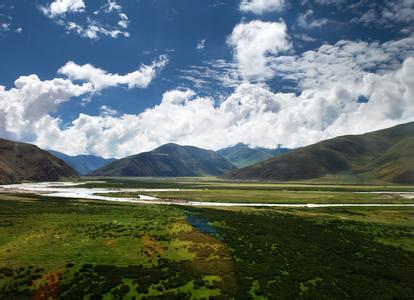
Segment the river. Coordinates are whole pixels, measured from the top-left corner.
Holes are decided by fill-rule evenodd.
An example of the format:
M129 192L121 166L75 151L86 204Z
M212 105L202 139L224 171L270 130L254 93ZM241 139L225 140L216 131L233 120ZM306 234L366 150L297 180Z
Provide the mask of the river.
M171 191L180 191L180 189L123 189L101 188L90 188L76 187L87 182L41 182L39 183L27 183L7 185L0 185L0 193L30 193L50 197L56 197L76 199L85 199L120 202L127 202L143 204L173 205L192 206L219 207L280 207L303 208L349 207L414 207L414 203L395 203L391 204L381 203L333 203L315 204L305 203L301 204L295 203L290 204L270 203L250 203L216 202L176 200L164 200L140 193ZM104 196L101 194L120 193L135 193L138 195L134 198ZM414 193L410 192L405 193L395 192L397 194L410 199L414 199ZM385 192L368 192L371 193L376 193L380 194Z

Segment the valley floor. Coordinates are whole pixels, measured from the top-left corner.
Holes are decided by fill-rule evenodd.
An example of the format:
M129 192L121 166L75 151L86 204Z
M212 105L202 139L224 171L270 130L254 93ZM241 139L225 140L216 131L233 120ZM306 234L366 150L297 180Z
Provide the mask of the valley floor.
M215 207L147 204L153 199L144 200L147 205L137 203L63 198L10 191L0 194L0 299L21 298L102 298L149 299L196 298L274 298L283 299L302 298L353 299L357 298L372 299L413 298L414 258L414 207ZM408 196L414 187L333 186L290 184L225 183L213 180L201 181L191 179L179 180L132 180L106 179L105 182L90 182L83 184L82 188L123 189L122 193L110 194L120 198L137 197L136 189L141 189L140 194L168 201L216 201L254 203L352 203L405 204L414 202ZM365 193L374 191L382 193Z

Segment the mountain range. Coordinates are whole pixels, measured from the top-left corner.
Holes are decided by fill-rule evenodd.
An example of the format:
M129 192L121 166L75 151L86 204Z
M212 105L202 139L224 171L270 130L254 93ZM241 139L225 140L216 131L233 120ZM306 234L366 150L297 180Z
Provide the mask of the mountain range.
M8 184L17 183L23 181L56 181L68 179L78 179L78 176L75 170L74 170L63 161L48 152L41 149L36 146L29 144L0 139L0 184Z
M162 177L199 176L217 176L236 168L232 164L219 154L211 150L207 150L191 146L183 146L171 143L159 147L151 151L141 153L117 160L91 173L92 176L158 176Z
M242 143L235 144L236 145L218 150L217 152L224 157L235 166L239 168L247 167L272 158L289 151L289 149L281 147L274 149L263 148L259 147L253 148L247 145Z
M271 181L287 181L321 179L347 180L360 183L369 182L389 182L403 184L414 184L414 121L386 129L359 135L348 135L338 137L293 150L280 147L276 149L252 148L244 144L239 144L217 151L207 150L191 146L183 146L175 144L166 144L153 150L116 160L87 155L70 156L54 151L48 152L29 144L0 139L0 184L14 183L24 181L53 181L79 178L74 168L82 175L105 176L158 176L162 177L199 176L221 176L228 179Z
M386 129L359 135L346 135L323 141L318 143L294 150L258 164L226 173L224 177L230 179L238 179L280 181L305 180L320 178L334 175L340 178L352 177L358 182L371 181L379 181L406 184L414 184L414 121Z
M116 160L113 158L106 159L100 156L88 155L80 155L72 156L56 151L52 150L48 150L50 153L66 162L70 166L77 171L78 175L86 175Z

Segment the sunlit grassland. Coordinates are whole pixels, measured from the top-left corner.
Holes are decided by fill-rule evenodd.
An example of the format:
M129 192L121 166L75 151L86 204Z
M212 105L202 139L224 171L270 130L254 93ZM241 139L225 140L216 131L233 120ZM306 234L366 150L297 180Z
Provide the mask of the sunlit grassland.
M117 188L131 188L180 189L176 191L147 191L140 193L166 200L178 200L224 202L263 203L317 203L321 204L334 203L412 203L413 200L388 192L409 192L414 191L414 186L390 185L362 185L299 183L261 183L224 181L209 177L210 178L158 178L154 179L148 178L108 178L82 185L86 187ZM112 193L109 195L120 197L138 197L137 193ZM383 193L373 193L371 192L385 192Z
M398 195L388 194L361 193L349 192L313 191L292 191L256 190L214 189L210 190L204 189L196 189L192 190L170 191L146 192L140 193L165 200L180 200L197 201L220 202L251 203L271 203L290 204L294 203L299 204L307 203L320 204L325 204L334 203L338 204L349 203L403 203L412 203L413 199L404 198ZM138 197L137 193L130 192L126 193L118 193L102 194L107 196L126 197Z
M96 187L121 188L153 188L166 189L170 188L181 189L212 189L251 190L269 190L310 191L338 191L359 192L382 191L407 192L414 192L414 186L410 185L380 184L365 184L327 183L322 181L292 182L283 182L277 183L273 182L233 181L225 180L213 177L191 177L165 178L131 177L84 177L86 183L81 186L92 188ZM94 182L87 182L92 180Z
M0 237L1 245L0 252L5 260L15 263L32 263L45 262L51 266L55 266L59 262L69 257L71 262L86 261L97 263L113 263L124 265L149 261L136 253L144 244L144 238L140 235L148 230L155 235L167 234L168 224L174 227L174 221L182 216L178 210L171 208L167 210L160 206L150 206L140 207L121 204L104 203L89 201L76 201L35 197L27 197L24 202L12 200L4 200L5 195L1 195L2 217L1 228L7 228ZM32 248L43 249L32 253Z

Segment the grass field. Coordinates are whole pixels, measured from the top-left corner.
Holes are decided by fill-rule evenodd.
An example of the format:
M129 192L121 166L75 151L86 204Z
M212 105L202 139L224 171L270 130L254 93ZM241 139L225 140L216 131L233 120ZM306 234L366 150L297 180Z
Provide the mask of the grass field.
M412 203L414 200L402 197L401 195L388 193L391 192L414 192L414 186L390 185L386 186L382 185L351 185L304 183L262 183L236 182L220 181L213 178L182 178L168 179L168 178L153 180L149 178L119 179L113 178L109 178L104 181L98 181L85 184L84 187L138 188L181 189L176 191L167 191L145 192L146 195L166 200L182 200L197 201L249 203L316 203L320 204L335 203ZM137 193L133 192L129 193L120 193L102 194L108 196L108 195L131 198L137 197ZM385 192L384 194L372 192Z
M52 198L19 194L0 194L0 299L46 299L50 298L69 299L79 298L94 299L145 299L267 298L290 299L294 298L315 299L412 299L414 294L414 208L327 208L309 209L267 208L203 208L147 205ZM208 197L212 200L225 197L243 202L250 198L291 196L290 200L305 199L312 200L314 196L326 193L325 201L337 201L342 197L350 197L351 192L329 191L322 187L314 186L315 190L304 191L279 189L279 184L269 188L251 186L238 189L209 180L202 183L189 179L184 182L154 181L151 186L166 187L212 185L211 194L181 192L180 197ZM105 184L119 187L138 186L145 187L145 181L114 181Z
M242 181L228 181L211 177L175 177L171 178L131 177L83 177L86 182L82 187L95 188L103 187L118 188L151 188L198 189L221 189L244 190L271 190L308 191L335 191L342 192L346 191L351 192L389 191L400 192L414 192L414 186L408 185L382 184L383 185L373 184L360 185L354 184L328 183L315 181L295 182L284 183L264 182Z
M258 190L216 189L210 190L197 189L193 190L171 191L149 192L144 192L144 194L166 200L181 200L198 201L219 202L252 203L285 203L289 204L294 203L298 204L305 203L321 204L336 203L340 204L347 203L412 203L413 199L406 198L392 194L375 194L347 192L315 191L290 191ZM137 196L137 193L127 193L119 193L101 194L107 196L126 197L128 198Z

